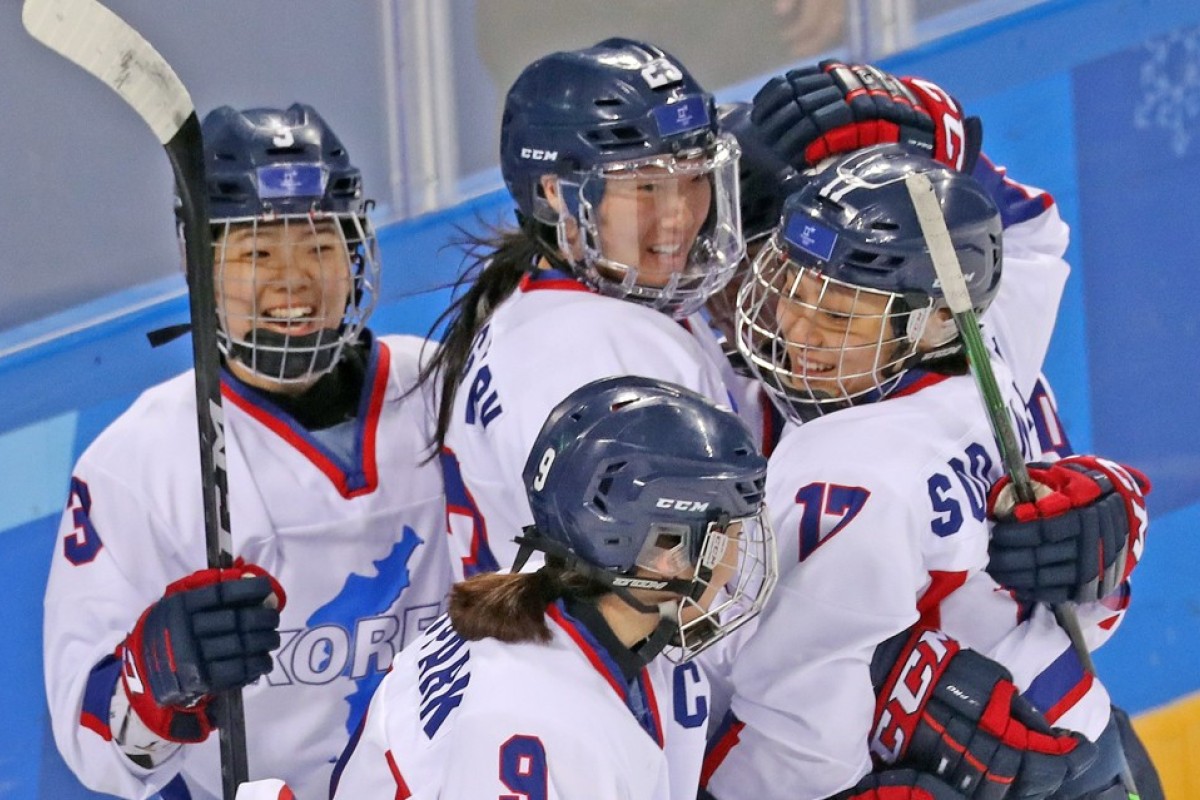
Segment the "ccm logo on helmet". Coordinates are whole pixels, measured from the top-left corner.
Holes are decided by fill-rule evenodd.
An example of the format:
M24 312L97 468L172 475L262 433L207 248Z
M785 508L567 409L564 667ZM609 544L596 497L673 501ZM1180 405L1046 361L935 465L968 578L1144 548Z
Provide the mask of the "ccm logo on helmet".
M658 499L656 503L656 507L662 509L670 509L680 511L689 511L702 512L707 510L709 506L709 502L704 502L681 500L663 497Z
M553 161L558 159L558 151L545 150L532 148L521 148L520 153L521 158L538 161Z

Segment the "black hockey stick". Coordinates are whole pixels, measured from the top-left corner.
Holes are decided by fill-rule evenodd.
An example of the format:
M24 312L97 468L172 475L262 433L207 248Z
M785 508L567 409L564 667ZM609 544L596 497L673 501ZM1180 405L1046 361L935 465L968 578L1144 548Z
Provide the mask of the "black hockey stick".
M1003 463L1019 503L1035 503L1036 494L1021 453L1005 403L998 387L965 280L938 200L927 175L916 173L906 176L906 183L946 301L964 344L972 372L975 377ZM1070 639L1074 650L1087 674L1095 676L1095 667L1078 621L1074 602L1054 604L1055 617ZM1137 800L1138 796L1131 772L1126 765L1122 778L1130 800Z
M161 55L130 25L94 0L25 0L22 16L24 26L34 38L108 85L143 119L163 145L173 169L180 198L192 334L207 558L209 568L230 568L234 562L228 510L224 428L217 341L213 261L200 124L188 91ZM214 705L220 744L224 800L234 800L238 785L248 779L243 706L240 689L217 694Z

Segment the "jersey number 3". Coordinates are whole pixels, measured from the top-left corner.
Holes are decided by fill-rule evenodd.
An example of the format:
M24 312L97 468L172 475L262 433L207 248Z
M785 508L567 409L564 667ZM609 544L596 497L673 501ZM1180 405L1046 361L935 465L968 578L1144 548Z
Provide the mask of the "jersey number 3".
M538 737L524 735L514 735L501 745L499 753L499 777L507 789L515 793L502 795L498 800L548 800L547 768L544 746Z
M71 477L69 507L72 518L73 528L66 536L63 542L63 554L72 564L77 566L92 562L103 547L103 543L94 528L90 519L91 500L88 485L80 479Z
M821 545L847 526L862 510L870 495L866 488L815 482L802 487L796 494L796 502L802 509L799 527L799 561L803 561Z

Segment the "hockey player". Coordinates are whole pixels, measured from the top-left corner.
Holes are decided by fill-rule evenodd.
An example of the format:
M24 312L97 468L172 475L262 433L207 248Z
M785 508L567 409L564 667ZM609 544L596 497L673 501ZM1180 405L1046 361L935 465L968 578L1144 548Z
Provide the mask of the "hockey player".
M1001 288L1001 215L983 187L966 176L895 145L883 145L824 163L805 176L806 185L788 199L779 230L759 255L738 298L738 347L791 423L773 455L768 489L777 528L792 533L781 541L781 592L733 663L735 725L719 750L709 787L717 798L825 798L853 784L872 767L866 740L882 758L899 739L884 722L873 727L874 688L885 705L890 697L869 669L875 647L917 622L946 631L965 645L1006 665L1027 697L1054 723L1097 740L1103 757L1072 785L1072 798L1116 784L1123 765L1103 686L1083 674L1069 642L1046 607L1023 608L986 574L988 539L986 488L1000 476L1000 462L975 384L967 373L960 340L945 308L902 178L918 170L933 180L978 311L986 310ZM1041 357L1031 366L1027 355L1044 349L1052 318L1005 319L1020 370L996 358L996 372L1028 459L1040 455L1020 389L1035 380ZM963 756L961 726L946 745L971 764L970 797L1020 796L1006 768L988 771L996 739ZM1141 505L1141 491L1126 469L1112 465L1125 478L1109 486L1124 511ZM1030 249L1018 249L1002 262L1040 257L1046 270L1066 267ZM1051 747L1066 756L1080 746L1059 736ZM1092 621L1113 617L1111 609L1091 603ZM1086 760L1077 759L1057 777L1073 779ZM895 662L901 668L919 656L907 650ZM976 718L973 727L988 728L990 713ZM1096 468L1095 460L1078 461L1081 473ZM925 684L908 680L895 685L910 690Z
M370 705L362 731L349 746L334 776L333 798L402 797L478 798L495 797L692 800L696 795L707 730L708 686L691 659L757 614L775 583L775 545L762 502L766 465L747 426L732 413L679 386L633 375L595 381L574 391L554 409L537 436L522 473L534 524L521 536L522 560L532 549L544 553L544 564L534 573L478 575L453 587L449 612L397 658Z
M45 674L56 742L68 764L87 787L128 798L220 797L220 766L208 708L214 692L243 685L250 774L283 777L303 796L324 797L333 765L394 654L440 612L450 581L441 472L426 460L430 415L415 387L420 339L373 336L365 326L378 292L379 262L360 175L335 133L310 106L297 104L286 109L214 110L203 121L214 251L230 513L237 566L207 571L196 441L195 396L191 372L149 389L90 445L75 467L45 599Z
M723 404L732 404L724 381L730 370L706 324L690 316L730 278L742 250L735 187L738 149L730 137L718 135L713 100L675 59L652 45L612 38L589 48L551 54L527 66L507 93L501 130L501 170L514 200L519 227L479 245L479 266L465 275L474 284L449 308L442 347L422 376L441 387L437 437L444 468L457 564L467 576L513 562L515 537L529 520L519 485L520 468L548 411L573 389L599 378L630 373L678 383ZM758 408L738 410L756 421Z
M784 198L803 180L798 172L835 152L892 140L904 143L978 179L999 207L1004 228L1005 278L984 319L991 347L1026 377L1042 362L1044 319L1054 319L1062 281L1061 256L1067 244L1067 229L1048 194L1014 182L979 151L981 124L963 115L961 106L940 87L919 78L898 79L873 67L828 61L768 81L751 104L740 104L722 114L722 125L736 136L742 148L740 183L743 225L750 251L771 231ZM1052 492L1033 507L1016 508L1018 520L996 519L992 533L988 571L1023 603L1102 600L1112 611L1097 618L1111 628L1129 602L1128 576L1140 553L1140 532L1145 524L1130 515L1145 509L1140 502L1128 503L1111 482L1116 476L1071 461L1062 468L1038 464L1033 473ZM1030 418L1046 461L1073 454L1044 375L1026 391L1027 377L1020 380ZM1162 797L1159 780L1125 713L1113 708L1142 798ZM726 332L732 328L732 313L714 314ZM1141 474L1131 469L1140 485L1131 497L1149 489ZM996 486L989 504L991 513L1002 488Z

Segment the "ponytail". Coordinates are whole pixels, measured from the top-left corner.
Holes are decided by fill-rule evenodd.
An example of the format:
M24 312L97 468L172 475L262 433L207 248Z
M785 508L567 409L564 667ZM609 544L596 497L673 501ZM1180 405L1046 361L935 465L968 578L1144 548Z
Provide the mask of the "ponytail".
M545 622L545 610L550 603L567 596L588 600L610 592L608 587L591 577L565 569L560 560L548 556L546 565L531 573L488 573L475 576L452 586L449 599L449 617L456 632L466 640L492 638L509 643L550 641L551 633Z
M435 339L437 330L445 324L445 331L435 355L420 367L419 384L439 383L437 420L432 451L438 454L444 445L457 390L475 338L496 307L514 292L525 274L536 269L539 262L544 259L561 265L561 257L551 245L546 226L533 221L523 222L520 228L509 230L493 230L489 236L480 237L464 232L459 244L464 248L467 267L454 285L453 293L458 296L432 325L426 338Z

